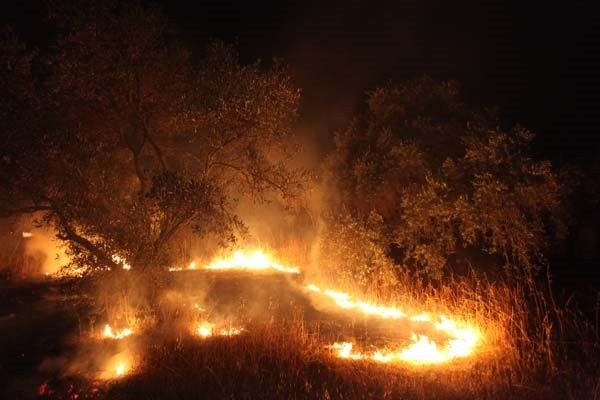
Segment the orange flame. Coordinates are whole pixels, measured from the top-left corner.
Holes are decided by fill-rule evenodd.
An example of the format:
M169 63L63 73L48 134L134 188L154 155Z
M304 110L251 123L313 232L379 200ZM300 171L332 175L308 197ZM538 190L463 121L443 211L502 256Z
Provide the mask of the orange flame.
M312 292L319 293L329 298L340 308L378 317L384 319L400 319L407 318L411 321L427 323L435 330L444 334L449 338L445 344L441 346L424 334L411 333L411 343L405 347L397 350L377 350L371 353L365 353L353 351L353 344L348 342L335 343L329 347L337 351L337 357L356 360L367 359L380 362L405 361L415 364L435 364L449 361L456 358L462 358L472 355L481 337L480 331L475 326L464 323L460 326L454 321L443 315L437 317L438 322L434 323L431 315L427 313L421 313L410 316L398 308L373 304L359 300L355 300L347 293L335 291L327 289L323 290L314 284L308 284L307 289Z
M475 325L454 316L423 312L413 312L393 306L373 303L357 298L348 293L318 286L311 282L305 287L309 292L326 298L341 310L387 320L405 321L412 330L409 337L389 347L372 349L368 351L356 350L352 342L337 342L328 346L338 358L353 360L367 360L383 363L404 362L416 365L429 365L445 363L453 360L472 356L480 345L483 337L481 330ZM269 254L261 250L238 250L229 257L218 257L200 269L220 271L245 270L258 272L273 271L283 273L300 274L300 268L280 264ZM245 330L240 327L219 327L208 321L203 321L193 327L194 333L202 338L217 336L237 336ZM104 329L104 336L118 340L134 332L128 328L114 333L108 323ZM198 268L193 260L184 268L171 268L170 271L191 270ZM116 376L122 375L127 368L116 364L114 372ZM204 311L200 305L194 304L195 310ZM119 262L126 263L122 258Z
M104 328L102 333L103 337L117 340L122 339L134 333L130 328L125 328L119 331L113 331L112 327L108 324L106 324Z
M206 321L199 323L196 329L196 332L200 337L205 338L213 336L233 336L241 334L245 329L241 327L232 327L217 329L215 329L215 324Z
M99 374L99 378L104 380L113 379L119 379L129 374L133 367L132 355L128 351L124 351L113 356L108 359L105 363L103 369Z
M239 270L262 271L268 271L270 270L283 273L295 274L299 274L300 270L296 267L283 265L275 261L271 255L259 249L255 250L240 250L236 251L228 257L218 257L201 268L207 270ZM187 267L172 267L168 270L172 272L186 270L193 270L197 269L195 261L191 261Z

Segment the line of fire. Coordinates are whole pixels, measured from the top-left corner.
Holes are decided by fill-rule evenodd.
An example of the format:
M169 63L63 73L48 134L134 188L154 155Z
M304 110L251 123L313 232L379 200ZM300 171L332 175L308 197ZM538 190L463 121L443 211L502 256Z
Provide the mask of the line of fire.
M549 103L518 102L512 93L522 61L511 55L524 43L482 33L525 29L492 6L427 6L418 2L279 2L268 5L130 1L27 1L5 8L15 19L0 32L0 383L0 398L32 400L95 399L600 399L600 296L589 266L600 261L599 164L585 159L557 157L552 135L530 115ZM488 101L495 93L510 115ZM522 84L518 98L526 99L533 87ZM485 61L497 53L494 70ZM580 142L589 156L594 144Z

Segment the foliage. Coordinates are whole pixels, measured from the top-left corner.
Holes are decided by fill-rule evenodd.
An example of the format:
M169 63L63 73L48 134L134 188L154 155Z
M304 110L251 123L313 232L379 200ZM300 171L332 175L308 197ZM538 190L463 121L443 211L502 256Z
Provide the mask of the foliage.
M44 211L43 221L57 228L60 238L68 242L76 259L85 265L99 267L114 265L111 256L117 254L138 266L165 266L172 262L172 246L181 232L213 234L226 243L243 230L243 224L235 214L236 201L246 195L260 201L271 191L286 201L292 201L303 191L304 173L287 167L284 162L295 150L289 130L295 119L299 93L292 85L286 67L277 61L268 69L258 64L241 65L235 48L221 43L209 43L204 60L193 62L188 51L174 36L167 20L158 10L138 4L121 4L105 1L87 3L83 6L55 8L53 17L61 32L49 53L36 60L46 72L33 86L30 75L19 71L27 85L37 88L30 101L17 106L30 120L15 142L3 147L1 158L12 167L1 172L0 209L3 216L33 211ZM17 91L21 86L15 81L7 83ZM29 57L19 63L27 70Z
M329 270L333 275L324 277L329 281L348 286L354 286L364 291L375 288L380 292L395 283L393 266L386 254L386 248L389 238L385 236L383 221L380 215L372 212L362 220L347 214L333 215L326 219L320 237L320 255L319 260L322 265L336 265L335 270Z
M492 112L470 110L461 99L457 86L452 83L436 83L426 77L397 87L390 86L377 89L369 94L367 112L336 136L336 147L325 162L326 184L333 189L329 201L331 209L342 208L356 218L365 218L374 211L383 217L383 229L391 234L389 245L396 260L418 271L437 277L449 267L462 268L483 263L480 267L496 266L513 267L521 271L531 271L544 262L543 254L552 237L551 233L564 234L563 217L564 186L548 161L537 161L526 152L535 135L519 126L506 131L500 128Z

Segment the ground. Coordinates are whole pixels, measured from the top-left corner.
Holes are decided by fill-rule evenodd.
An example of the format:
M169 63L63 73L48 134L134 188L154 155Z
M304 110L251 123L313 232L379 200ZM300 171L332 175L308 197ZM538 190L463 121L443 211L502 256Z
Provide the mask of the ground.
M48 280L18 284L4 283L0 290L0 358L1 378L0 397L10 399L96 399L313 398L387 398L408 399L433 398L452 399L475 398L560 398L553 392L538 388L527 388L511 382L511 369L500 361L481 357L441 367L417 368L405 365L383 365L378 363L337 359L324 344L351 338L357 342L382 343L394 339L395 328L364 317L349 317L312 304L301 287L300 280L281 275L236 273L223 274L200 271L182 271L171 275L174 279L160 290L169 295L160 296L160 309L143 331L119 341L101 340L97 336L105 321L101 312L94 311L87 282ZM227 323L243 324L244 332L234 336L199 338L190 328L189 314L183 311L183 300L200 302L210 316L229 316ZM99 378L97 371L108 356L125 352L135 354L130 371L123 377Z

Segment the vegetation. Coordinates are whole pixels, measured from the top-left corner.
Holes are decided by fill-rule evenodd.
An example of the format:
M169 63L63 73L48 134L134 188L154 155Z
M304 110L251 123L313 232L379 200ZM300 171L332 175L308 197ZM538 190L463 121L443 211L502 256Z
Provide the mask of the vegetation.
M68 247L72 270L96 272L82 279L20 283L0 282L4 315L0 319L0 341L11 345L1 350L0 377L16 382L1 393L16 399L18 389L38 387L41 398L430 398L600 398L600 334L597 315L581 312L574 298L557 299L548 264L548 249L566 235L571 184L547 161L534 158L529 149L535 135L522 127L504 128L495 113L465 103L455 82L440 83L427 78L381 87L368 93L366 109L335 137L335 147L321 166L321 188L326 191L319 220L311 228L318 232L312 254L309 243L287 243L306 274L379 299L476 321L487 334L478 356L445 368L426 370L411 367L339 360L322 344L343 335L334 318L314 308L292 279L254 281L247 276L211 287L211 279L174 278L166 269L190 258L184 243L194 237L212 250L227 247L246 231L237 209L242 201L265 202L275 199L289 207L304 196L309 182L305 171L293 167L294 128L300 97L283 62L242 64L234 46L211 41L201 57L195 57L178 39L159 10L138 3L88 2L75 8L57 6L52 16L59 33L48 50L30 52L9 29L3 32L0 49L0 210L3 237L15 236L20 216L34 214L38 225L50 228ZM109 319L145 332L130 342L143 350L134 373L117 381L94 382L60 357L67 353L85 359L85 367L94 366L94 353L86 344ZM239 286L247 289L226 311L256 318L242 335L201 341L187 332L191 315L182 308L196 299L229 298ZM24 255L23 245L0 242L0 264L13 264L25 272L36 260ZM339 324L354 329L365 327L362 336L371 339L368 320L357 318ZM23 336L36 343L30 350L19 343ZM135 267L124 272L119 264L124 259ZM52 325L47 337L35 334ZM311 257L317 271L306 271Z
M293 149L289 130L295 119L299 93L292 85L284 66L276 61L271 68L240 64L234 47L211 42L202 61L193 63L189 52L171 36L166 19L156 10L136 5L115 6L111 3L103 2L82 9L65 9L56 17L62 29L54 48L43 58L45 73L34 83L31 79L31 55L18 53L19 45L12 39L4 43L9 74L3 83L13 95L3 105L3 115L17 109L15 121L3 120L8 134L2 149L0 209L4 216L36 211L42 213L41 221L54 227L70 247L74 261L80 266L101 268L114 265L111 256L116 254L141 267L164 267L172 265L178 234L192 231L200 235L215 234L219 240L229 241L244 228L236 213L236 199L249 195L260 200L270 191L289 201L298 195L304 180L302 172L290 168L283 162Z
M548 161L537 161L528 154L527 147L535 136L519 126L504 132L491 112L472 110L462 99L455 83L436 83L427 77L395 87L391 86L377 89L369 94L367 112L336 136L336 147L326 162L326 186L334 188L330 196L330 208L337 211L333 218L354 218L364 221L372 219L374 213L382 219L381 233L387 236L384 246L398 263L434 278L439 278L449 270L466 270L471 266L488 270L513 269L523 272L532 272L545 262L544 254L552 240L565 234L565 186Z

